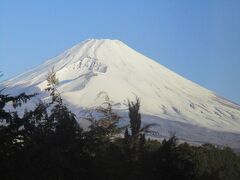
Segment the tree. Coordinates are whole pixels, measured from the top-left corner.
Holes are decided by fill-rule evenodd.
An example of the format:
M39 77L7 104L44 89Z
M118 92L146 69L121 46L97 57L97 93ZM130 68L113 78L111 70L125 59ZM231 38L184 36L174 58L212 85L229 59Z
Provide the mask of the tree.
M12 104L13 108L16 108L31 99L36 94L28 95L24 94L26 93L22 93L16 96L12 96L7 94L3 94L3 88L0 92L0 146L0 169L2 173L0 173L2 178L5 179L10 179L12 172L17 172L18 166L17 168L18 163L16 163L18 157L19 158L20 158L19 153L23 150L24 146L24 135L25 137L24 131L22 127L24 126L24 119L19 117L17 113L18 112L11 112L7 111L4 109L7 103Z
M90 126L89 126L87 131L84 134L86 138L86 142L88 142L90 152L91 155L96 156L96 154L102 154L107 151L111 143L115 141L126 127L127 126L120 126L119 122L120 120L120 115L119 117L117 113L115 113L112 107L112 103L110 99L106 93L103 93L105 101L104 101L102 105L87 112L87 116L86 116L82 118L90 122Z
M128 129L129 128L126 128L124 133L124 137L127 141L130 137L130 135Z
M137 159L138 157L139 149L140 149L145 146L144 145L146 141L145 137L145 133L150 132L151 132L150 128L156 124L148 124L142 125L141 119L141 115L139 111L140 109L140 99L138 98L137 97L135 102L129 101L128 102L129 115L130 123L130 131L131 129L130 138L130 145L134 155L134 159Z
M136 138L138 137L140 133L141 123L141 114L139 112L140 106L140 102L139 98L136 98L136 102L135 103L133 102L128 101L129 116L130 122L131 136Z
M50 94L50 95L52 99L52 104L57 103L59 105L63 105L63 100L62 102L61 94L58 90L57 87L59 83L59 81L57 77L56 78L56 73L53 67L52 70L48 73L47 78L47 88L45 90L51 93Z
M32 179L33 176L36 179L71 179L75 177L79 179L87 174L86 168L81 163L85 162L87 157L83 150L83 145L82 130L76 120L74 115L63 102L60 94L57 89L57 83L58 81L55 75L55 72L51 72L48 77L48 86L46 90L50 92L52 99L50 103L39 102L34 110L28 111L26 110L22 119L23 125L21 132L23 132L20 137L23 137L22 146L22 151L18 150L14 152L14 157L19 156L24 160L19 161L15 159L15 162L11 163L12 168L16 165L19 172L17 174L25 179ZM14 170L12 174L16 176ZM36 173L39 176L35 177ZM11 167L7 168L11 170Z

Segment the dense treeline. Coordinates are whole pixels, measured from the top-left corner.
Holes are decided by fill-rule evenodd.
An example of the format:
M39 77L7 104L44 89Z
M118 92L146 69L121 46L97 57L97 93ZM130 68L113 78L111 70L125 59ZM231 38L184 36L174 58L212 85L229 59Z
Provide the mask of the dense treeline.
M24 180L28 179L43 180L49 179L54 180L88 179L101 179L108 180L120 179L129 180L137 179L183 180L193 179L200 180L235 180L240 179L240 157L228 148L220 149L209 144L195 147L185 143L180 145L175 136L167 140L160 142L156 140L146 139L145 133L150 131L151 125L142 126L141 121L141 115L139 112L140 103L138 99L134 102L129 102L129 126L120 126L119 122L120 118L112 109L111 103L108 101L102 106L95 110L99 114L97 119L90 115L86 118L90 123L88 130L83 130L79 125L74 114L69 110L63 102L59 93L56 88L57 80L54 73L48 76L48 88L45 90L49 91L52 98L51 103L47 103L39 102L34 110L28 111L26 110L22 118L15 112L9 112L4 110L5 105L10 103L15 107L20 106L27 101L34 95L27 95L23 93L18 96L8 96L0 92L0 119L2 124L0 127L0 180L20 179Z

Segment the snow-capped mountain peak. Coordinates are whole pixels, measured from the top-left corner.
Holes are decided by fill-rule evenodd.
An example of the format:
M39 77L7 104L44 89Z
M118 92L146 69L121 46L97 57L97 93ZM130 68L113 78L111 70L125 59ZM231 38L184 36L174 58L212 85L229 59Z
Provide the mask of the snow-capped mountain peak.
M209 142L220 144L227 144L227 142L219 143L223 138L218 138L221 134L228 133L227 141L231 141L229 145L240 148L240 143L233 134L240 134L240 106L221 98L210 91L182 77L147 57L137 52L119 40L101 39L89 39L67 50L58 56L45 62L45 63L34 69L0 84L0 87L6 87L8 93L18 93L22 91L29 92L39 91L45 89L46 85L46 76L53 67L55 70L60 83L58 88L62 93L64 100L73 107L74 111L82 107L92 107L101 103L96 96L101 92L107 93L109 97L114 103L114 108L123 112L126 111L126 103L127 99L134 99L137 95L141 100L141 111L145 117L144 121L157 123L161 125L160 130L162 135L166 135L169 131L174 131L180 138L194 141ZM206 137L210 135L205 132L213 133L212 137ZM47 98L46 94L41 98Z

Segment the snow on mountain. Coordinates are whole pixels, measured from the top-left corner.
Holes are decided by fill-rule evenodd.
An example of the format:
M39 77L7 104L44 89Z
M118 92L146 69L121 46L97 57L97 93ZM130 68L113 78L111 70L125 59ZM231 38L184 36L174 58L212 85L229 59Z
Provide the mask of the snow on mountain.
M110 98L114 103L114 108L123 114L127 111L127 99L134 100L137 95L141 100L141 111L144 123L156 123L160 125L154 128L159 131L161 136L169 136L169 132L175 132L180 139L193 142L208 142L223 145L228 145L235 148L240 148L240 106L218 96L214 93L182 77L147 57L137 52L118 40L100 39L102 40L90 39L79 44L69 49L58 56L45 62L45 63L34 69L9 80L0 83L0 88L6 88L5 93L17 94L23 91L29 93L43 91L46 86L46 76L53 67L55 70L60 83L58 88L67 104L78 114L79 108L92 107L102 104L102 99L97 96L101 92L107 93ZM46 93L42 93L38 98L47 99Z

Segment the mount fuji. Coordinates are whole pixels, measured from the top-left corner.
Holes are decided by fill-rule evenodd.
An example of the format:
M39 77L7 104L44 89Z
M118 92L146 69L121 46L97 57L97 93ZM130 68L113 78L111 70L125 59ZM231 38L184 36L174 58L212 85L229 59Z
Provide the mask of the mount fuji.
M123 118L127 119L127 100L134 100L136 96L140 98L141 102L141 107L142 119L144 123L155 123L154 130L158 131L157 138L162 138L169 137L172 132L181 140L189 142L194 144L211 143L222 146L227 145L235 149L240 149L240 105L233 103L202 87L186 79L147 57L137 52L119 40L99 39L89 39L71 48L54 58L47 61L38 67L18 76L0 83L0 88L7 88L3 93L10 94L17 94L21 92L31 93L36 92L40 93L36 98L43 100L49 100L48 94L43 92L47 85L46 78L50 71L53 67L59 80L58 90L61 92L64 102L69 105L70 109L78 115L82 109L94 107L99 105L103 102L103 98L99 94L106 93L113 103L113 108L120 113ZM35 102L31 101L25 106L33 107Z

